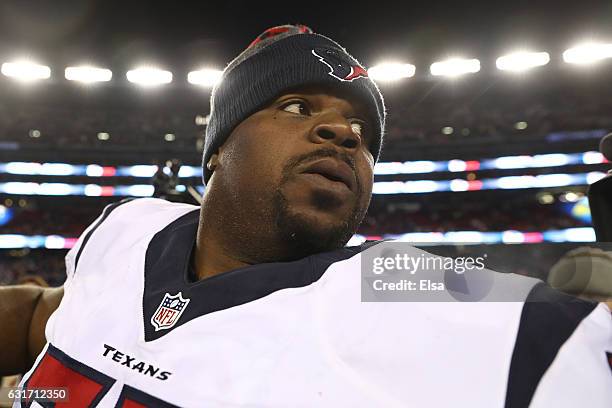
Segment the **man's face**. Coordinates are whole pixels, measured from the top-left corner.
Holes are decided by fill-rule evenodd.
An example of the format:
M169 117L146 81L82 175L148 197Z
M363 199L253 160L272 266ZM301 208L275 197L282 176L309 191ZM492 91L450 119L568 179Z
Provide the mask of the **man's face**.
M210 183L221 183L223 191L239 204L241 209L253 222L246 222L245 228L258 228L263 233L273 237L284 246L290 258L343 247L356 230L366 212L371 197L374 160L369 148L373 140L371 119L366 116L364 107L346 96L318 87L309 87L290 92L279 97L267 107L250 116L237 126L219 152L218 163Z

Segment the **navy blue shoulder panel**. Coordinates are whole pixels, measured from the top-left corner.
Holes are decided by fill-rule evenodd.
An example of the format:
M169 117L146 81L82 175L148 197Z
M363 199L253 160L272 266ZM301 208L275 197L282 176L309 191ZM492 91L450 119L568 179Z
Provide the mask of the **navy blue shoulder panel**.
M127 385L123 385L116 407L122 407L127 405L132 406L139 406L161 408L179 408L178 406L174 405L150 395ZM127 400L131 404L126 404Z
M523 408L528 406L542 377L555 358L559 350L572 334L583 319L589 315L597 305L596 303L576 298L558 291L543 283L539 283L532 289L525 302L521 316L519 328L510 366L505 406L507 408Z
M145 340L149 342L169 333L171 329L156 331L151 321L154 314L164 298L165 294L174 295L181 291L183 298L191 299L173 328L177 327L195 318L217 311L248 303L282 289L307 286L318 280L332 263L346 259L362 251L362 246L344 248L334 251L313 255L296 261L258 264L237 269L192 283L189 278L189 265L197 234L199 211L195 210L182 216L157 233L151 241L147 250L145 264L145 285L143 297Z
M75 258L75 263L74 268L76 273L78 262L82 253L82 252L90 238L96 229L104 222L111 212L121 205L133 200L135 198L127 198L120 201L111 204L105 207L103 211L102 215L91 229L87 232L79 249Z

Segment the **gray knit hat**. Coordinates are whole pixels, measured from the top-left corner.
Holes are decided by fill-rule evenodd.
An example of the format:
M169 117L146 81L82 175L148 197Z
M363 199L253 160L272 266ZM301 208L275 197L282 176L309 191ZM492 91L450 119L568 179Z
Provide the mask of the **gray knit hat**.
M327 37L313 33L311 29L302 25L286 25L268 29L254 40L249 47L230 63L224 71L220 82L213 90L210 103L211 111L206 133L203 154L203 182L207 183L213 173L205 167L210 158L226 140L235 127L246 118L264 107L284 91L302 85L329 85L346 91L363 101L372 120L376 140L371 152L377 162L381 150L385 119L385 109L382 95L374 82L369 78L366 70L341 46Z

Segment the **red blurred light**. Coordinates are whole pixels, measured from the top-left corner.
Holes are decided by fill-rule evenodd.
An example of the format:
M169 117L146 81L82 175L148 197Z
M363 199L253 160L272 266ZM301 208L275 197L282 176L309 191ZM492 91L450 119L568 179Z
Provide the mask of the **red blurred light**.
M483 182L479 180L471 180L473 181L468 181L468 191L474 191L481 190L483 186Z
M524 242L527 243L540 243L544 241L544 237L542 233L540 232L526 232L524 233L523 234Z
M76 243L78 239L79 238L64 238L64 247L65 249L69 249L73 247Z
M473 161L466 161L465 163L466 167L465 171L472 171L479 170L480 168L480 163L481 162L472 160Z
M374 241L382 240L383 239L382 236L365 236L366 240L371 241L373 240Z
M113 196L114 194L114 190L115 190L113 186L102 186L100 196Z
M104 166L103 169L102 176L105 177L110 177L115 176L116 172L116 168L114 167L108 166Z

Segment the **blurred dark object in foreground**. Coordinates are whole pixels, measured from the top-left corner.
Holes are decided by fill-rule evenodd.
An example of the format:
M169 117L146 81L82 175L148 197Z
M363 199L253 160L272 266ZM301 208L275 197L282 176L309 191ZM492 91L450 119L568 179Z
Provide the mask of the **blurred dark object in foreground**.
M612 175L609 175L604 178L590 185L588 193L590 207L593 224L598 242L612 242Z
M590 185L588 192L589 204L591 212L592 220L596 235L597 241L602 242L612 242L612 170L606 177ZM600 151L608 160L612 161L612 134L609 134L601 140L600 147Z
M164 199L168 201L185 203L197 205L201 205L201 198L195 189L191 186L187 185L182 188L179 187L179 172L182 164L180 160L176 159L171 159L163 163L158 165L158 169L151 180L154 187L153 197Z
M591 246L583 246L570 250L553 265L548 276L548 283L553 287L574 296L590 300L606 302L612 307L612 254L609 242L604 244L598 244L602 248Z

